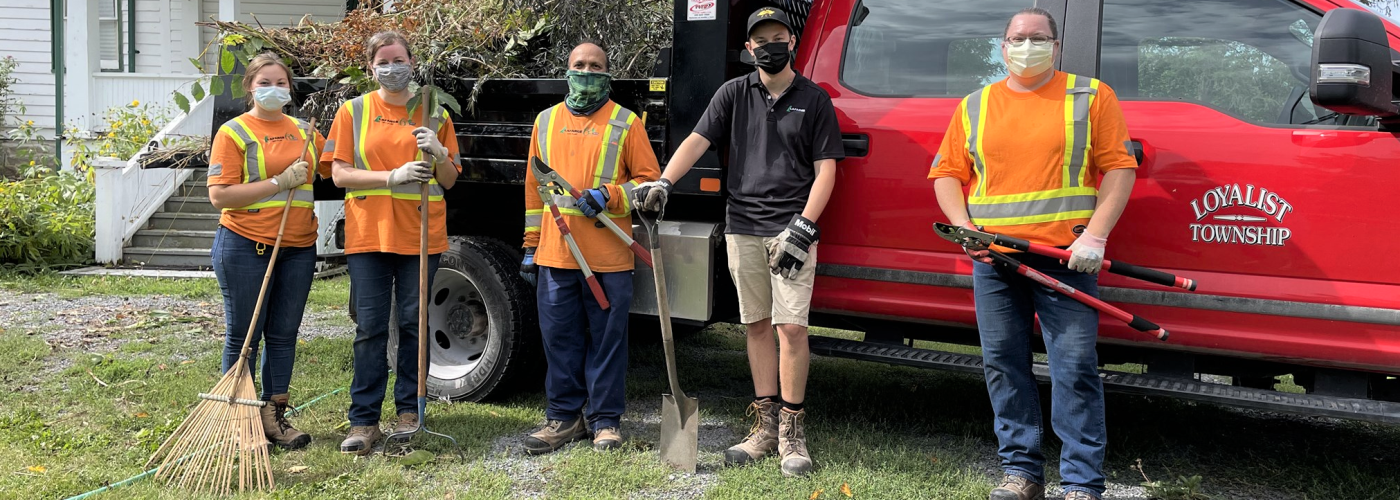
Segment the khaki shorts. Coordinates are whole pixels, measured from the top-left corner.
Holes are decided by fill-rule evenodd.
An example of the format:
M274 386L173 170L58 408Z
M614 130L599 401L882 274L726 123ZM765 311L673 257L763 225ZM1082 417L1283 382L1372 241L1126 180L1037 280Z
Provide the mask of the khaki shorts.
M774 239L748 235L726 234L729 268L736 287L739 300L741 323L750 324L771 318L774 325L789 324L807 327L817 263L817 244L809 248L809 257L797 275L791 281L771 273L768 263L767 242Z

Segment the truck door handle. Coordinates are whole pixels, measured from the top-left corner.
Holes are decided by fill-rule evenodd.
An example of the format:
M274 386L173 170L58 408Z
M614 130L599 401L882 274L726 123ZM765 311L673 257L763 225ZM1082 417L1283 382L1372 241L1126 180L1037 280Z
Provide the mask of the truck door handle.
M1131 140L1129 143L1129 149L1136 161L1137 165L1141 166L1145 158L1145 152L1142 142L1135 140Z
M842 140L843 146L846 157L862 157L867 156L869 149L869 137L865 134L842 134Z

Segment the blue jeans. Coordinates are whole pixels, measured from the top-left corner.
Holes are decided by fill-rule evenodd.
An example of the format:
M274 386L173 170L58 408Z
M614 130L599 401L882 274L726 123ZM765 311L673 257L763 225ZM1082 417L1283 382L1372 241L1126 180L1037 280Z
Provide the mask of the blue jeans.
M261 360L261 400L268 401L273 395L287 394L293 368L298 332L314 273L316 254L314 247L281 247L278 252L278 260L273 270L252 342L248 365L249 374L255 373L253 360L258 358L259 342L266 343ZM272 246L258 243L221 226L217 229L211 253L212 264L224 301L226 332L220 371L227 372L239 359L272 253Z
M1041 452L1043 426L1038 384L1032 372L1031 338L1036 314L1040 321L1048 355L1051 378L1051 425L1061 441L1061 484L1066 491L1083 490L1101 497L1105 490L1103 468L1107 440L1102 382L1099 378L1096 347L1098 314L1094 309L1033 282L1010 269L976 263L973 275L977 318L983 352L986 383L994 411L1001 464L1006 473L1017 475L1044 485L1044 457ZM1087 294L1097 297L1097 277L1075 271L1055 260L1032 255L1016 254L1012 257Z
M357 327L353 347L354 370L350 392L351 402L348 412L348 419L352 426L372 426L379 424L388 377L387 347L391 303L397 307L397 322L398 348L394 397L396 414L417 413L419 277L419 256L375 252L346 255L355 306ZM429 255L428 278L429 289L439 264L440 254Z
M625 383L628 349L628 324L633 288L633 271L595 274L611 307L603 311L589 289L581 271L540 266L537 293L539 319L548 367L546 380L547 418L551 420L572 421L581 415L587 402L587 421L591 430L618 426L625 407Z

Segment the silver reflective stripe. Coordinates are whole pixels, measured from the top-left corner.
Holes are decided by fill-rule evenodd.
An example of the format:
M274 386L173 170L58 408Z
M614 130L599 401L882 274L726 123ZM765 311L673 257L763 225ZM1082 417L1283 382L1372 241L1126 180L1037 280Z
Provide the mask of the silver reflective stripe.
M261 145L242 125L236 121L230 121L229 128L231 130L241 138L245 146L245 164L243 170L246 176L246 182L249 183L260 181L261 177L258 167L259 150Z
M361 134L362 134L362 119L365 112L365 98L362 96L354 99L349 102L350 116L352 124L353 138L351 155L354 159L354 167L361 170L369 170L360 154L359 148L363 145Z
M1097 197L1093 195L1081 195L1060 197L1042 200L1037 200L991 204L968 204L969 215L975 219L991 219L1036 216L1078 211L1094 210L1097 202Z
M599 183L616 183L617 166L619 153L623 146L622 137L629 127L628 122L633 115L631 111L618 105L617 118L609 121L610 129L610 136L603 145L603 167Z
M1087 87L1071 87L1066 93L1072 94L1073 138L1071 157L1071 162L1069 166L1069 187L1081 187L1081 173L1085 165L1085 157L1089 136L1089 130L1090 96L1096 93L1093 88ZM1073 80L1077 78L1071 75L1071 86Z
M390 189L393 194L421 195L420 187L421 183L411 182L406 184L402 184L394 186ZM429 184L429 196L442 196L444 191L439 184Z
M576 199L568 195L560 195L556 194L551 197L554 205L561 209L577 209Z
M216 177L221 175L223 166L221 163L214 163L209 166L207 174L210 177Z
M548 155L549 138L551 134L550 124L552 115L555 107L550 107L539 114L536 121L536 133L538 137L539 157L547 166L550 162Z
M253 205L270 202L286 202L289 192L293 194L293 201L300 202L314 203L314 191L302 189L294 189L287 191L280 191L258 201Z
M931 164L931 168L937 168L938 165L941 160L941 154L936 154Z
M327 139L324 144L323 148L325 153L333 153L335 150L335 146L336 142L332 139Z
M525 228L539 228L542 224L543 218L543 214L535 214L533 215L527 215L525 218Z
M1125 149L1129 155L1134 155L1134 149L1132 145L1132 141L1128 140L1123 142Z
M982 187L981 192L977 192L974 186L974 195L985 195L987 181L986 176L986 168L977 149L977 145L980 114L980 99L985 87L976 91L967 97L965 109L969 119L970 128L968 138L967 148L974 161L974 168L977 172L979 180L978 185Z

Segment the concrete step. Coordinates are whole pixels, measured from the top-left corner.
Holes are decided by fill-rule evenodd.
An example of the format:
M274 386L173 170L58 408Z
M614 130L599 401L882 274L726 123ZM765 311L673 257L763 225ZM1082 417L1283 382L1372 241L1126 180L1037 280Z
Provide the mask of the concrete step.
M165 202L163 211L169 213L193 213L218 214L222 211L212 205L207 197L196 197L172 196Z
M207 172L207 168L200 168L198 169L192 169L193 173L191 180L196 181L203 183L208 177Z
M212 248L215 234L214 230L201 231L187 230L155 230L147 229L137 231L131 242L131 246L138 247L165 248L182 248L207 250Z
M208 198L208 188L203 180L199 181L189 181L181 185L174 195L180 197L187 197Z
M157 212L150 217L146 229L155 230L204 231L213 231L217 229L220 214L192 213L179 213Z
M189 269L202 269L211 267L210 249L163 248L141 247L128 247L123 250L124 262L129 265L144 265L150 267L178 268Z

